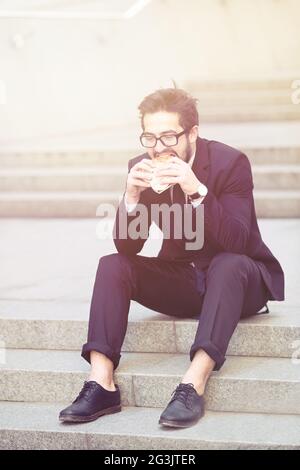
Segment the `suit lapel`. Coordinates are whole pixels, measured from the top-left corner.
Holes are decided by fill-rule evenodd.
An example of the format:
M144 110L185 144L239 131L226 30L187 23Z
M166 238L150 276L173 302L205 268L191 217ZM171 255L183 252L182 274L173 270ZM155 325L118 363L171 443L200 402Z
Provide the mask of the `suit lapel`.
M196 143L196 150L195 157L193 162L192 169L198 179L201 183L206 184L208 179L210 163L209 159L209 155L207 141L198 137ZM175 186L168 191L170 196L171 203L184 203L184 196L180 187L177 183Z
M206 184L208 179L209 173L209 169L210 165L208 147L207 141L198 137L196 143L196 152L194 161L192 167L194 173L201 183Z

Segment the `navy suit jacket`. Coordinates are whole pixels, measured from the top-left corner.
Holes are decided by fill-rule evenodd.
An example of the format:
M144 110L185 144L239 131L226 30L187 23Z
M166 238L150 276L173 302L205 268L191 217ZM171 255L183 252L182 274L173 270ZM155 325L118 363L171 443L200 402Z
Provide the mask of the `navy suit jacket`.
M253 196L253 182L251 168L248 158L238 150L219 142L213 141L198 137L196 144L196 153L192 168L199 181L207 186L208 192L203 202L204 208L204 243L202 248L198 250L184 250L184 240L164 239L158 257L168 260L177 261L193 261L197 268L206 270L214 256L221 252L244 254L251 258L257 263L269 292L269 300L284 300L284 274L280 264L263 241L258 227ZM120 239L118 225L121 212L128 225L137 215L127 214L123 196L117 212L114 229L114 241L118 252L126 254L136 254L141 250L148 235L135 239ZM140 202L146 206L148 211L148 230L152 222L151 217L151 204L164 203L171 205L170 191L168 190L159 195L149 187L141 193ZM128 165L128 169L144 158L150 158L147 152L130 160Z

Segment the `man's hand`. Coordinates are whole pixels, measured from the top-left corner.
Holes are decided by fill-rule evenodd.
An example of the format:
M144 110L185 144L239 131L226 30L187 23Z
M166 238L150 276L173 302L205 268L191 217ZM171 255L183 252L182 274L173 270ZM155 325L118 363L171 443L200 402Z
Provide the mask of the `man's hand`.
M187 163L182 160L178 157L172 157L172 161L168 168L157 171L156 175L159 179L160 183L165 184L180 184L181 188L185 194L190 195L196 192L200 184L201 184L192 170L191 166Z
M153 176L154 164L153 166L152 160L144 158L144 159L133 166L130 171L128 175L126 187L126 199L128 203L137 203L139 200L141 192L150 187L150 182Z

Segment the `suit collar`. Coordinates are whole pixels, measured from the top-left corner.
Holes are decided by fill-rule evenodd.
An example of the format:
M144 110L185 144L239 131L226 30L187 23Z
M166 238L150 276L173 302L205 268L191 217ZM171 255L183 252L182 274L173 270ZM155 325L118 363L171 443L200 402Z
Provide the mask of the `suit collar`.
M196 143L196 152L192 168L193 171L201 183L206 184L208 178L209 172L210 161L209 160L208 143L206 139L201 139L203 138L198 137Z

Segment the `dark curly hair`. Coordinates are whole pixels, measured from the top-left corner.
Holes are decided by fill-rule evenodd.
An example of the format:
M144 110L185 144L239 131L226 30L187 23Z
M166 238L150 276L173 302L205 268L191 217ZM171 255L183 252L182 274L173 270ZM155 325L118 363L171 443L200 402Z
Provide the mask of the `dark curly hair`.
M140 114L142 128L144 131L144 118L145 114L159 112L159 111L174 112L179 113L179 123L183 129L190 129L194 126L199 124L199 118L197 108L197 99L194 98L182 89L174 88L168 88L164 89L160 89L145 97L138 107Z

